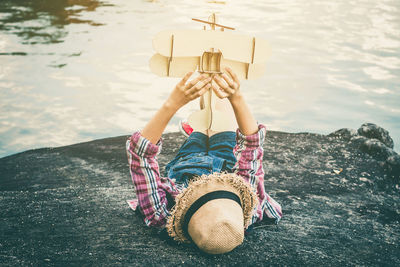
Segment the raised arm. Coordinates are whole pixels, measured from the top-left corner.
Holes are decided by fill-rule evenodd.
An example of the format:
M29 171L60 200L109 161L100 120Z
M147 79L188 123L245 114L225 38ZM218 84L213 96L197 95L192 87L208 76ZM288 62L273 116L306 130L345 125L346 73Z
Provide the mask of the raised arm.
M189 82L188 80L194 72L188 72L183 78L176 86L167 99L161 107L156 113L153 117L146 125L141 132L141 135L150 141L151 143L156 144L161 137L162 134L168 123L173 116L182 106L204 94L211 86L210 81L212 80L206 75L201 75Z
M227 72L220 75L213 76L216 83L213 83L212 88L218 97L223 98L228 98L233 108L239 128L242 134L246 136L256 133L258 130L258 125L242 95L240 89L240 83L235 73L228 67L224 69Z
M169 121L176 111L191 100L196 98L201 95L210 88L209 81L211 80L201 76L189 82L187 81L193 73L188 73L176 86L166 101L144 128L141 132L135 132L128 140L126 146L131 175L139 205L145 218L145 223L149 226L163 226L169 213L167 208L168 202L166 195L168 193L172 194L176 193L169 179L161 179L159 171L159 167L156 156L160 153L161 147L161 142L159 143L162 134Z
M262 163L263 155L263 144L266 132L265 125L258 125L240 91L240 83L235 74L230 68L225 68L226 73L219 76L215 76L216 83L211 86L219 98L228 98L234 110L240 132L237 133L237 143L234 149L234 154L237 160L233 171L244 178L253 188L257 193L259 200L259 205L252 219L252 223L262 220L264 214L278 222L282 215L281 206L271 197L265 192L264 185L264 172Z

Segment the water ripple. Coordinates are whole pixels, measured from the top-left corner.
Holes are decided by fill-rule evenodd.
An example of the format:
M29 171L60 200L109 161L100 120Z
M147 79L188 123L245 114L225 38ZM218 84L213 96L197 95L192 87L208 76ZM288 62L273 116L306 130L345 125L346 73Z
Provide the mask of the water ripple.
M400 1L379 1L354 0L350 1L285 0L281 1L227 1L221 2L188 0L128 1L123 0L103 1L92 0L22 1L1 0L0 8L0 157L30 148L63 145L104 137L126 134L145 125L178 80L157 77L149 71L148 60L154 52L151 43L156 33L164 29L185 28L199 29L201 25L190 20L194 17L205 18L212 12L216 12L222 24L233 26L238 33L252 34L268 40L272 48L265 75L257 80L243 81L241 88L258 120L275 130L328 133L342 127L356 128L366 121L376 123L389 130L395 142L395 148L399 152L400 136ZM194 102L180 110L166 130L175 131L179 120L198 108L198 103Z

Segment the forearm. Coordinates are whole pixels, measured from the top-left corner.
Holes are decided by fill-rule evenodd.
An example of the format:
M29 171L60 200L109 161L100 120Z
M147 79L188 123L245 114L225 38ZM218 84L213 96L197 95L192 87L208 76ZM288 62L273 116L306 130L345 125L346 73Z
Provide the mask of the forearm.
M236 74L228 67L224 69L227 72L220 75L213 76L216 83L211 86L217 96L220 98L228 98L233 108L235 115L237 123L242 134L246 135L252 135L258 131L258 125L243 97L239 89L240 87L240 83Z
M257 132L258 130L258 126L257 122L253 116L246 102L241 94L239 94L234 97L230 99L229 99L233 108L238 125L240 130L243 135L251 135Z
M162 134L166 127L169 122L179 108L175 105L170 104L167 100L152 118L146 125L141 132L141 135L150 141L151 143L156 144L159 140L161 138Z
M156 144L161 137L163 132L167 125L170 120L177 111L183 106L192 100L196 99L203 94L210 88L211 84L209 84L211 78L206 75L201 75L194 79L189 82L187 82L193 72L188 72L176 86L169 96L166 101L153 117L147 124L141 132L142 136L148 139L151 143Z

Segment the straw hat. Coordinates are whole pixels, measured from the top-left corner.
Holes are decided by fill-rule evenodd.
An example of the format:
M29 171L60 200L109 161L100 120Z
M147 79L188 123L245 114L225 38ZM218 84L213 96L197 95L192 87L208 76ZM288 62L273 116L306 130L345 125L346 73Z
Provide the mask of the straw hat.
M243 242L244 236L244 230L250 223L253 212L258 202L257 196L252 190L249 184L244 181L240 176L230 173L215 173L208 175L204 175L190 182L189 186L176 197L176 204L171 213L166 226L169 235L179 242L188 242L193 241L202 251L212 254L220 254L228 252L232 250Z

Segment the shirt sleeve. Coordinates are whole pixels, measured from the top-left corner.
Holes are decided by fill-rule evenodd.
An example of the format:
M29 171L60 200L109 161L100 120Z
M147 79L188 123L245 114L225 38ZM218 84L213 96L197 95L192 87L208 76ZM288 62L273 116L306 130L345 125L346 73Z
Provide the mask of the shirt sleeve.
M145 217L145 223L149 226L164 226L166 222L166 219L170 214L167 208L168 203L166 195L166 191L163 187L160 175L158 162L156 157L161 152L162 144L162 139L160 139L156 145L152 144L149 140L142 136L140 132L136 132L126 141L126 147L131 176L133 181L140 208Z
M263 145L266 134L266 126L259 124L258 132L254 134L246 136L241 133L239 129L237 130L236 137L236 145L233 151L237 161L233 169L235 173L244 178L251 186L257 195L259 200L259 204L256 211L253 216L252 223L262 220L265 213L270 218L274 218L276 223L282 218L281 206L271 197L265 193L264 182L264 171L262 163L263 157Z

